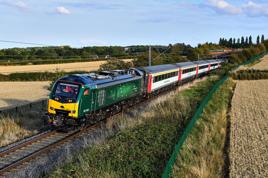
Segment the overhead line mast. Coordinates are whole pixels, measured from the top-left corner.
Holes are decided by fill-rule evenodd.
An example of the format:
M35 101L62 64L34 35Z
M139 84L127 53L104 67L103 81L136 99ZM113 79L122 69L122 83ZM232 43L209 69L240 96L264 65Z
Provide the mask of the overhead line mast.
M149 62L149 66L151 66L152 59L151 56L151 46L149 46L149 60L148 58Z

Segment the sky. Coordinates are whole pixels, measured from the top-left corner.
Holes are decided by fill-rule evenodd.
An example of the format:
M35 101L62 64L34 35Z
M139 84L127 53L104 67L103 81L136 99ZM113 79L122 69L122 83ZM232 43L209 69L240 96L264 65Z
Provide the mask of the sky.
M263 34L268 38L268 1L266 0L169 0L58 0L48 0L44 1L36 0L0 0L0 48L23 47L45 45L43 46L68 45L73 47L94 46L103 46L118 45L122 46L143 44L146 45L165 45L177 43L185 43L194 46L200 43L211 42L218 42L220 37L226 37L224 38L247 36L252 35L254 40L257 35ZM1 42L2 41L16 41L28 43L38 43L36 44L24 44Z

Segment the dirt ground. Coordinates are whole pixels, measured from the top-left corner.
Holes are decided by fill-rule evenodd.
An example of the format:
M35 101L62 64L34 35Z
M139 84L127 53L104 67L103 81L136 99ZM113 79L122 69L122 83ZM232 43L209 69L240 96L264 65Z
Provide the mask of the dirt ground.
M268 107L268 80L260 80L256 81L238 81L232 101L231 116L230 150L230 177L268 177Z
M4 107L17 106L41 99L47 98L49 92L47 89L49 86L50 82L0 82L0 109Z
M91 62L78 62L74 63L54 64L50 64L36 65L32 65L12 66L0 66L0 73L3 74L17 73L26 72L52 72L63 71L67 72L74 71L89 71L98 70L100 66L101 65L107 62L105 61L95 61ZM133 59L124 59L125 62L131 61Z

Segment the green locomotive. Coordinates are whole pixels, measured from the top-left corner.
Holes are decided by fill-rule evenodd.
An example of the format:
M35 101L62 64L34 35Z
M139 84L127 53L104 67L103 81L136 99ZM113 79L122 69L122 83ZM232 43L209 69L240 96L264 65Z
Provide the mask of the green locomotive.
M80 74L76 74L63 77L56 81L54 85L48 101L48 114L46 119L49 124L54 126L71 125L80 125L88 121L95 122L102 119L106 115L114 112L118 112L127 101L133 101L130 99L136 100L138 96L143 96L143 80L141 71L134 69L124 70L105 71L98 73Z

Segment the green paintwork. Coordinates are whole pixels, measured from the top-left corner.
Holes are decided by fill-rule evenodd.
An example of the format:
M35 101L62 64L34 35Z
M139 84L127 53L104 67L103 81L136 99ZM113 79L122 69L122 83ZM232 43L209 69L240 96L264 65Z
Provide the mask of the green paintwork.
M142 93L142 78L138 78L135 80L130 81L119 83L121 84L112 84L106 87L97 86L97 88L91 88L86 86L82 88L81 89L78 99L79 105L79 116L77 117L82 117L86 114L89 113L93 113L93 112L102 108L107 107L119 102L130 98L138 95ZM83 94L86 89L89 89L89 94L87 95L83 95Z

